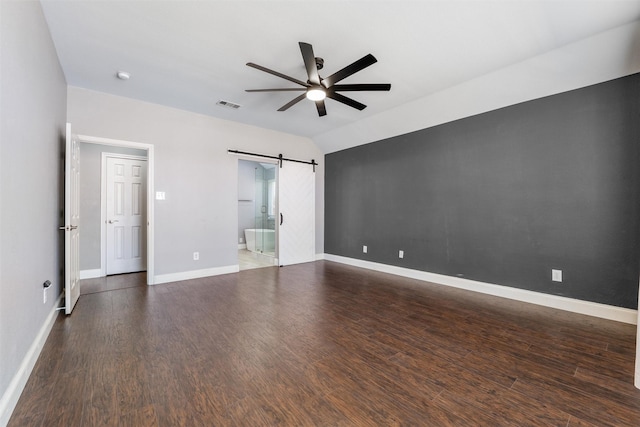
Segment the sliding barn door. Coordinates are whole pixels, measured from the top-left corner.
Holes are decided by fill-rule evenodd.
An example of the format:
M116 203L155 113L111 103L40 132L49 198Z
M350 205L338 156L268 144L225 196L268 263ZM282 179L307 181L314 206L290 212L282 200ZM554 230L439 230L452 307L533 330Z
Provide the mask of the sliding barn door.
M288 161L284 161L278 171L278 202L280 217L278 252L279 264L284 266L294 264L315 261L315 173L312 165Z

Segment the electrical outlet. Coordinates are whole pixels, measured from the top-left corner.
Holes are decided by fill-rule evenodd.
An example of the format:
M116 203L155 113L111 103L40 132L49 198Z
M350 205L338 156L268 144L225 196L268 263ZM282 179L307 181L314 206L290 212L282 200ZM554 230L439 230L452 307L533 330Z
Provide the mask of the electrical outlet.
M363 245L363 253L367 253L368 249L366 245Z
M242 243L240 244L244 243L244 238L240 237L239 239L239 243Z
M193 255L193 260L197 260L195 261L199 260L199 252L194 252Z
M552 269L552 281L558 282L562 282L562 270L560 270Z
M399 258L402 259L404 258L404 252L403 250L399 250Z

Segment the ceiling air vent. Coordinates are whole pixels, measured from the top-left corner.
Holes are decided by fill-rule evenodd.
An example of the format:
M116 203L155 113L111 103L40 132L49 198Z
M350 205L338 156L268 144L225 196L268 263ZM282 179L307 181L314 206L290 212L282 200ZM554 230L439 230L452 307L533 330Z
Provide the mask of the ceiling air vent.
M235 109L239 109L240 107L240 105L227 101L223 100L219 100L216 104L217 105L228 108Z

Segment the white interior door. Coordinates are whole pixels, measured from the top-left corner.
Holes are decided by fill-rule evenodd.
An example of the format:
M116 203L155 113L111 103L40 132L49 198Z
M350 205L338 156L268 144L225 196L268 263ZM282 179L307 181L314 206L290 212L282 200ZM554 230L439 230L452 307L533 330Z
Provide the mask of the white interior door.
M80 171L79 144L77 136L71 134L71 124L67 122L66 127L65 174L65 204L64 208L65 224L62 228L65 232L65 311L67 315L71 313L80 296L79 265L79 178Z
M280 265L287 265L315 261L315 174L312 165L288 161L284 161L281 168L278 168L278 203L281 225L279 226L278 255Z
M147 191L146 187L147 165L147 159L132 157L106 157L106 265L106 275L146 271L146 203Z

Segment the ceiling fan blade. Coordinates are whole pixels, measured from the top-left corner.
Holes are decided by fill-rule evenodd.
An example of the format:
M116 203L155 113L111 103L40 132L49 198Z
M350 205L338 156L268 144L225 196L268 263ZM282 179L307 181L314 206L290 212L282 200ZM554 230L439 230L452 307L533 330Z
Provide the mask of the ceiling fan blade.
M339 85L334 85L330 88L335 91L389 91L391 87L391 84L337 84Z
M318 112L319 116L321 117L326 115L327 114L324 100L320 100L315 102Z
M327 93L327 97L328 97L342 103L357 109L362 110L367 107L366 106L366 105L347 97L332 91L328 91Z
M295 98L291 101L280 108L276 111L284 111L296 104L302 100L306 98L306 93Z
M305 91L308 89L304 88L274 88L272 89L253 89L245 90L245 92L272 92L291 91Z
M278 72L259 65L250 62L245 65L263 71L276 76L287 80L305 87L306 87L310 86L308 84L292 77L283 74Z
M308 77L310 83L316 85L320 85L320 80L314 55L312 45L304 42L299 42L300 49L302 54Z
M325 78L322 82L323 85L328 88L347 77L377 62L377 59L373 55L369 54L358 60L328 77Z
M330 98L354 108L358 110L363 110L368 107L362 103L335 92L331 91L327 91L327 96Z

